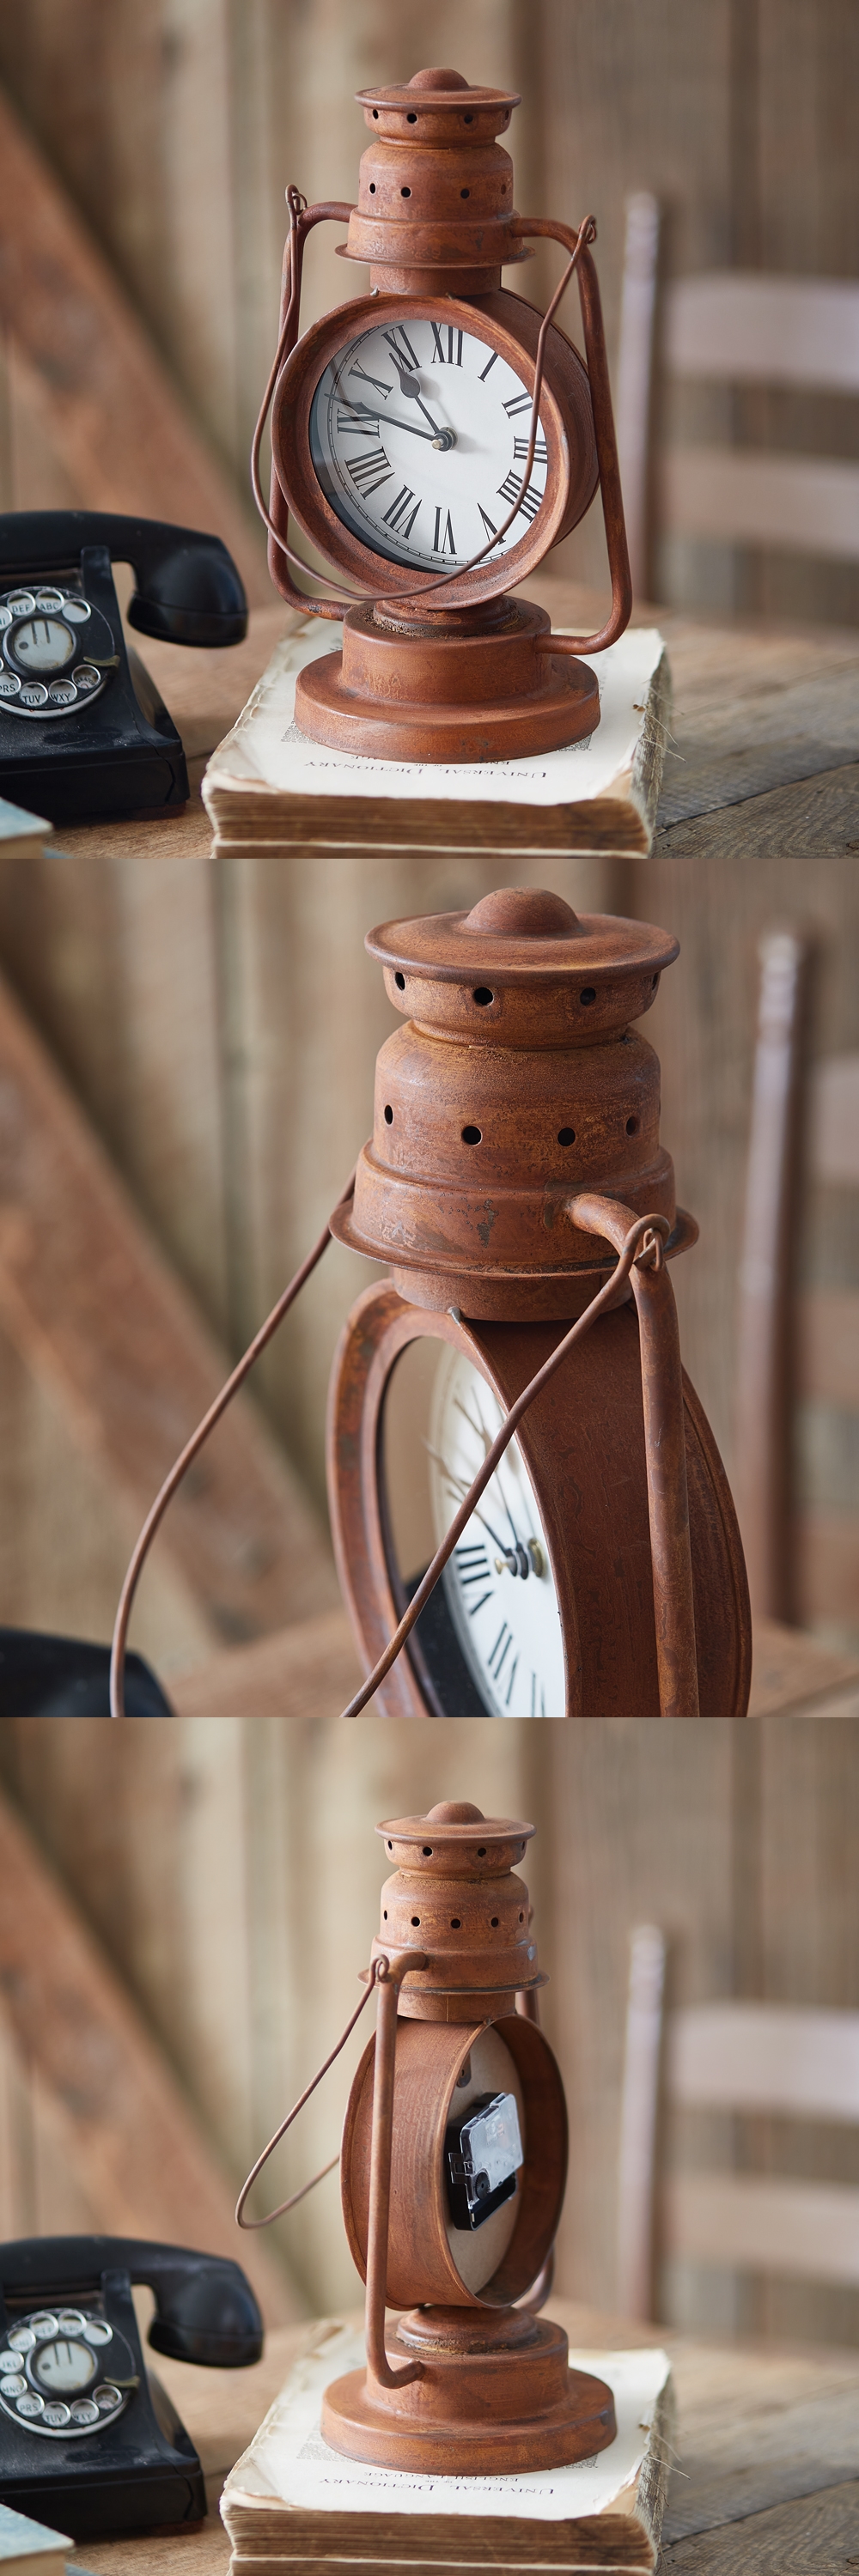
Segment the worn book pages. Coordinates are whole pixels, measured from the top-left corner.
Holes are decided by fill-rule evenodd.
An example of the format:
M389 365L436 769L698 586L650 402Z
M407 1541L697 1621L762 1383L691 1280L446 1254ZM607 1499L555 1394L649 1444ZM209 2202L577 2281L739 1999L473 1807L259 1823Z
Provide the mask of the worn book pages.
M334 2320L317 2327L249 2448L230 2473L220 2503L232 2544L232 2571L255 2565L292 2568L346 2561L460 2567L468 2565L638 2571L649 2576L656 2562L671 2450L673 2403L668 2358L662 2350L570 2352L570 2366L593 2371L613 2386L618 2426L617 2438L603 2453L571 2467L506 2476L448 2477L382 2469L346 2459L327 2447L320 2432L322 2392L331 2379L363 2363L363 2335Z
M301 734L294 722L295 678L304 663L339 646L340 628L307 619L280 643L238 722L210 760L201 791L216 832L216 853L312 851L376 854L381 849L432 853L488 850L526 855L648 854L662 773L670 692L668 664L661 637L655 629L632 629L592 662L600 686L601 722L592 736L563 750L526 758L470 764L421 764L369 758L329 749Z

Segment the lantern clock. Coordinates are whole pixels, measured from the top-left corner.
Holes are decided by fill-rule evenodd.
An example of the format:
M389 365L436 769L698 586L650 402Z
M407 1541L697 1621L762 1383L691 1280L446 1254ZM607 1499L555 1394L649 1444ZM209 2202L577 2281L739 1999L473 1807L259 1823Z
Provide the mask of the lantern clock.
M671 934L641 921L577 913L553 891L506 886L464 911L386 922L366 937L404 1026L381 1047L376 1067L373 1133L327 1226L167 1478L148 1517L126 1576L114 1637L114 1714L131 1604L144 1559L172 1492L333 1237L385 1268L348 1316L333 1363L328 1406L328 1488L337 1564L367 1682L347 1715L371 1698L389 1716L744 1715L749 1699L751 1647L748 1589L733 1501L711 1429L682 1367L670 1267L697 1239L695 1220L676 1203L672 1159L659 1140L659 1060L638 1026L679 946Z
M502 144L519 94L468 84L454 69L430 67L408 82L358 93L372 140L361 161L358 203L308 204L290 188L280 337L254 445L253 488L268 529L271 574L283 597L306 613L345 619L342 650L314 661L297 679L295 721L306 734L336 748L400 760L472 762L550 750L591 733L599 720L598 681L579 656L604 650L629 622L631 590L591 217L575 230L550 218L521 218L513 208L513 164ZM581 638L553 635L545 611L510 594L581 520L600 488L612 581L611 612L601 632ZM313 226L330 219L347 225L341 256L369 267L369 289L299 334L304 243ZM546 316L501 284L501 270L529 259L538 236L563 245L569 262ZM309 597L290 574L289 514L347 592L335 598ZM551 317L575 270L581 303L584 359ZM259 482L260 441L270 407L273 468L269 507Z
M750 1679L750 1626L744 1563L730 1491L708 1422L681 1365L669 1263L696 1242L697 1226L676 1204L672 1160L659 1141L659 1060L638 1027L679 944L659 928L613 916L577 916L557 894L506 887L464 912L385 923L366 938L405 1026L380 1049L372 1137L359 1156L353 1197L331 1218L338 1239L389 1269L356 1303L335 1358L329 1398L328 1491L340 1577L365 1669L372 1671L511 1407L600 1288L611 1301L528 1410L456 1545L402 1653L378 1686L377 1703L386 1715L744 1714ZM610 1281L630 1226L652 1217L654 1241L613 1293Z
M510 1819L488 1819L470 1803L441 1803L425 1814L379 1825L393 1872L382 1888L380 1934L373 1944L369 1980L378 1995L377 2027L353 2078L340 2151L342 2208L350 2249L366 2288L366 2367L329 2384L323 2400L322 2437L340 2454L401 2470L473 2475L551 2468L591 2456L612 2442L616 2427L612 2390L597 2377L570 2368L565 2331L536 2313L545 2295L566 2178L567 2122L560 2072L537 2022L538 1965L527 1888L515 1871L534 1828ZM267 2148L245 2185L236 2214L243 2225L243 2203L272 2147ZM386 2328L386 2307L401 2312L396 2326Z

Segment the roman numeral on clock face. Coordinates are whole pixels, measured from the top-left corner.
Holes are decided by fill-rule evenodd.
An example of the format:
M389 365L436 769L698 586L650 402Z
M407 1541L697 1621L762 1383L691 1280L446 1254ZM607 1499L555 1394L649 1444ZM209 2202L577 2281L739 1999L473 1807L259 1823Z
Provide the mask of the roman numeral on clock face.
M470 1617L474 1617L493 1596L493 1587L490 1578L490 1570L486 1547L479 1545L458 1546L454 1552L454 1560L461 1590L466 1594L474 1590L474 1600L467 1600L466 1605Z
M454 556L456 550L450 513L446 513L445 534L441 534L442 511L441 507L436 507L435 514L435 530L433 542L433 552L447 552Z
M547 447L545 439L538 436L535 443L533 462L543 464L547 463ZM514 459L521 461L524 465L528 452L528 442L523 438L514 438Z
M404 327L401 323L383 334L399 365L404 366L410 371L419 372L420 362Z
M446 355L442 343L442 332L433 320L431 327L434 341L433 364L439 363L462 366L463 331L451 325L447 325L447 350Z
M532 522L540 505L543 495L535 490L529 483L519 502L519 512ZM498 489L500 497L506 500L509 506L515 501L519 492L521 480L511 468L502 485Z
M391 477L392 470L383 446L379 443L358 457L348 459L348 470L362 496L366 498Z
M419 512L420 502L411 489L403 485L398 494L383 515L384 523L408 540ZM405 514L411 503L415 504L407 520Z

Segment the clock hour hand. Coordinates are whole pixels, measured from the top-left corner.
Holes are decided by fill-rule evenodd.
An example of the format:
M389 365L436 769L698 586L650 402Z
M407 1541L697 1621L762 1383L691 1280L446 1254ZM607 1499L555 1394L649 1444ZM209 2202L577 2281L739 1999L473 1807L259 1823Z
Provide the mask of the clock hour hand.
M422 397L419 378L404 367L393 352L392 361L398 378L401 395L417 402L426 420L430 422L436 442L445 449L449 449L456 443L455 432L435 422Z

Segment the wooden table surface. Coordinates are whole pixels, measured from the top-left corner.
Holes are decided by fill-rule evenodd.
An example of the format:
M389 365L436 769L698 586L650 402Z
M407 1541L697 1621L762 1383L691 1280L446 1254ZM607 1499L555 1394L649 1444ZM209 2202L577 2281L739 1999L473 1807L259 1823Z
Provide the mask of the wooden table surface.
M673 855L704 855L719 833L719 820L747 803L757 849L781 847L811 856L831 856L859 846L859 635L853 630L782 626L714 625L642 604L633 622L660 625L668 646L674 686L674 715L657 822L657 845ZM184 741L193 793L185 813L154 821L100 824L58 831L58 842L69 851L125 857L208 850L212 831L198 793L207 758L235 721L291 618L281 603L251 611L247 641L226 652L204 652L131 636L161 690ZM547 607L557 627L598 624L602 606L594 594L548 575L528 583L528 594Z
M662 2535L666 2576L841 2576L859 2563L859 2351L704 2343L657 2328L643 2330L553 2297L550 2312L566 2327L572 2346L600 2350L658 2341L669 2350L679 2406L678 2456ZM192 2531L80 2544L80 2562L96 2576L168 2576L174 2569L190 2576L226 2576L230 2546L216 2506L227 2471L247 2445L285 2376L306 2329L292 2328L270 2334L263 2362L246 2372L207 2372L155 2357L155 2364L196 2444L206 2476L210 2520Z

